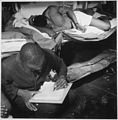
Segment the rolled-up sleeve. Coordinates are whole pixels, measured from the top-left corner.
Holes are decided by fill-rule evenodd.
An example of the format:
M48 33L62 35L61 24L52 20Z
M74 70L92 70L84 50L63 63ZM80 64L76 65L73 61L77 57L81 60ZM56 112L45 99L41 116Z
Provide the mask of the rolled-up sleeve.
M52 52L50 57L50 61L53 65L53 69L56 70L56 71L58 75L59 76L63 75L66 76L67 74L67 68L63 60L54 53Z

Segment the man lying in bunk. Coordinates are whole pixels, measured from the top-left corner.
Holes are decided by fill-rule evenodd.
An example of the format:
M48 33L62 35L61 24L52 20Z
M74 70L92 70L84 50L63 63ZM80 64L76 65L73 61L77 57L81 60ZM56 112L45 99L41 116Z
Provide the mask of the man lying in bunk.
M69 8L64 6L65 7L61 6L50 6L44 11L42 17L41 15L37 16L32 16L29 18L29 22L31 25L36 27L43 32L47 32L48 33L49 31L52 32L52 34L53 36L53 33L61 31L63 30L75 28L83 32L87 31L85 26L93 26L105 31L109 30L110 28L110 23L93 17L94 16L91 16L79 11L74 11Z

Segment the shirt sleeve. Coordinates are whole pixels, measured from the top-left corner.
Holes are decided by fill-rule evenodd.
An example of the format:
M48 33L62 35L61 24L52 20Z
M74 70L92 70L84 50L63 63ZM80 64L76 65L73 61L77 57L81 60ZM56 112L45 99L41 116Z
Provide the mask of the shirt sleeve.
M10 75L10 70L9 72L7 71L8 72L4 71L4 67L2 65L2 72L1 81L2 89L8 97L9 99L14 100L16 98L18 89L17 87L13 86L13 81Z
M53 66L52 65L52 69L56 70L58 76L64 75L65 77L67 74L67 68L63 60L59 57L53 52L51 50L50 55L49 57L51 62Z

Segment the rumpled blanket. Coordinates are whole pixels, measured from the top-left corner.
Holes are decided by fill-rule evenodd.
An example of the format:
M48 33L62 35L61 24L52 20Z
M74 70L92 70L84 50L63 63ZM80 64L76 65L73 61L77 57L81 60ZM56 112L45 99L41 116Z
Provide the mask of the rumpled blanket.
M58 41L57 42L50 37L47 33L41 33L40 31L33 27L28 24L26 19L17 19L11 18L11 19L8 23L5 29L5 32L3 32L2 37L2 39L6 39L10 38L8 39L15 38L13 39L17 38L21 38L23 37L27 39L27 42L32 41L32 42L36 42L43 48L49 49L53 49L56 45ZM19 35L20 34L22 35Z
M104 31L92 26L86 26L86 30L87 29L85 33L81 32L81 31L76 29L64 30L64 33L70 35L68 36L76 37L74 38L79 37L84 38L88 38L92 39L93 38L97 38L99 35L104 33Z

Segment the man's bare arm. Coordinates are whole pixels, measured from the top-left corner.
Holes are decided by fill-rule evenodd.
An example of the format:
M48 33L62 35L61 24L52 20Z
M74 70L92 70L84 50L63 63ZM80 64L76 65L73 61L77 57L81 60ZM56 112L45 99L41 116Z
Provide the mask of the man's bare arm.
M74 13L71 9L68 9L67 13L68 17L72 20L76 27L76 29L81 30L83 32L85 32L86 28L85 30L85 27L81 26L78 22L76 17Z
M35 27L41 32L47 33L50 37L51 37L55 35L56 33L53 29L46 27Z

